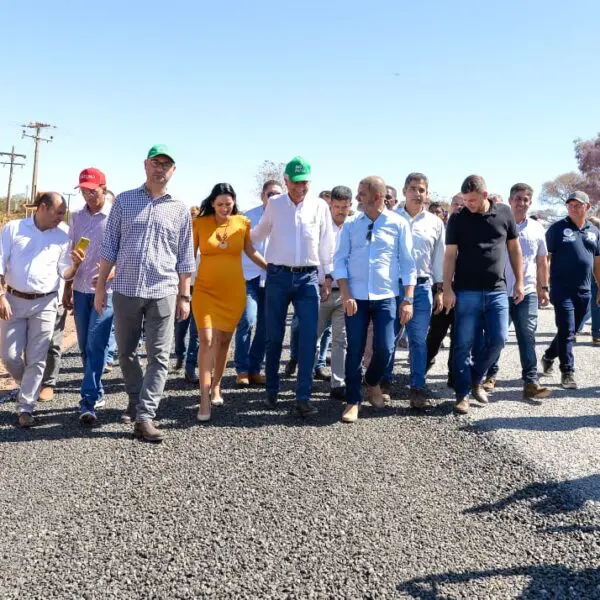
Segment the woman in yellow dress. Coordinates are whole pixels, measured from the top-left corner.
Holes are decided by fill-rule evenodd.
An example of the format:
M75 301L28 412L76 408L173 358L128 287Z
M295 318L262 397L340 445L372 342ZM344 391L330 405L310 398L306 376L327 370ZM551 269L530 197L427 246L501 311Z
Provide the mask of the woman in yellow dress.
M221 393L221 381L232 336L244 311L246 303L246 289L242 266L242 250L259 267L266 269L267 265L263 257L255 249L250 238L250 221L238 212L235 192L229 183L216 184L211 193L202 203L199 215L193 222L194 251L201 256L193 290L192 308L198 331L199 351L200 404L197 419L203 422L210 421L211 405L223 404Z

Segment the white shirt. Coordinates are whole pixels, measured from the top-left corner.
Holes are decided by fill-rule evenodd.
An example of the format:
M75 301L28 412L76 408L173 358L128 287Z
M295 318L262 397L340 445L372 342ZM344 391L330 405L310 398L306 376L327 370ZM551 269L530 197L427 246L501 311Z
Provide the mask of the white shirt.
M247 281L253 280L257 277L261 277L260 284L262 286L264 285L265 277L265 271L252 262L244 252L242 255L242 264L244 279ZM257 226L264 212L264 207L260 205L245 212L244 215L250 220L251 228ZM266 240L261 243L256 245L255 248L258 252L264 256L265 247L269 240Z
M537 256L547 256L548 252L546 242L545 231L541 223L533 219L526 218L523 222L517 225L517 229L523 257L524 281L524 292L526 295L537 291ZM512 298L515 281L514 273L507 253L505 273L508 296Z
M443 270L445 247L445 230L443 222L435 215L425 210L421 211L413 218L403 206L396 211L407 220L411 230L413 242L413 257L417 271L417 277L428 277L431 283L443 282Z
M0 275L3 275L7 285L20 292L34 294L44 294L59 290L63 273L71 264L68 252L69 246L68 228L63 223L55 228L42 231L36 226L33 217L11 221L5 225L0 238Z
M339 226L332 220L332 227L335 241L334 246L334 254L337 249L339 244L340 235L343 225ZM323 283L325 279L325 274L321 266L319 264L318 270L319 282ZM332 283L332 288L337 289L339 288L337 281L334 279Z
M270 199L257 226L253 228L251 234L253 242L258 244L269 237L265 258L268 263L292 267L317 266L321 265L325 274L331 274L335 241L331 221L331 214L325 201L316 197L307 197L296 206L286 194Z

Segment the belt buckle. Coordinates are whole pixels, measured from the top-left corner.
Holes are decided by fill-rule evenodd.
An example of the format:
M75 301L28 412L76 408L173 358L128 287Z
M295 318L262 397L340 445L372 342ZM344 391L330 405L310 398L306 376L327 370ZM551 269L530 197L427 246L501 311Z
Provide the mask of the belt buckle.
M290 267L292 273L301 273L302 271L302 267Z

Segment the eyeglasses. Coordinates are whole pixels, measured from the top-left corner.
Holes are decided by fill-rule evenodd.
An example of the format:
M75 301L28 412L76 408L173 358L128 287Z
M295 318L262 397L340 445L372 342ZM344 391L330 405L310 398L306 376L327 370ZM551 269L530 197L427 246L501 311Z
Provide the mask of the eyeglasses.
M372 223L368 225L368 231L366 237L367 241L371 243L373 232L374 223Z
M155 159L150 159L150 162L153 167L159 169L166 170L170 169L173 165L174 163L171 161L162 161Z
M271 197L280 195L280 192L272 191L268 193L267 194L267 198L271 198Z
M385 197L386 200L392 200L393 198L393 196L389 194L386 194Z

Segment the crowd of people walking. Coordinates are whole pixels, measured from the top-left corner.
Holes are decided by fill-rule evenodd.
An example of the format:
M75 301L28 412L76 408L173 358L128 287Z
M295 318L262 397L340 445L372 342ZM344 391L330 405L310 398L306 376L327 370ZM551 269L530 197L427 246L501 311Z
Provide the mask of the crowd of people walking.
M576 388L573 342L589 312L598 320L600 269L600 231L590 218L590 200L579 190L566 198L567 214L547 229L528 215L534 190L525 182L512 185L506 205L498 195L490 194L482 176L468 175L446 212L441 204L428 201L429 181L424 173L412 172L405 179L400 203L397 190L375 175L360 179L354 213L351 188L341 184L317 196L311 193L311 165L297 156L285 166L284 182L265 180L259 206L241 215L235 190L228 183L217 183L198 209L191 209L168 193L167 184L176 171L175 154L166 145L154 145L144 161L146 180L140 187L111 196L104 173L92 167L81 171L78 186L86 204L64 223L67 207L60 193L39 193L33 217L8 222L0 236L0 358L18 385L17 416L19 427L32 427L37 402L52 400L58 372L61 336L67 311L73 311L83 368L79 417L82 425L95 425L105 400L102 377L118 356L128 399L122 418L139 438L158 443L165 437L154 421L170 368L170 352L175 338L176 370L184 369L185 380L199 386L198 422L209 423L214 407L224 403L222 380L234 334L236 386L264 386L264 405L272 411L279 408L281 357L289 307L293 307L290 360L283 371L288 376L298 373L293 414L306 419L319 411L311 399L313 379L329 377L331 399L343 401L342 422L357 422L363 400L380 409L390 402L397 344L405 344L409 353L409 403L417 411L431 406L427 375L447 334L451 330L447 385L455 391L455 412L466 415L472 400L485 404L496 385L499 357L507 339L510 321L514 324L522 369L524 398L540 401L552 392L539 382L535 338L539 308L553 303L558 333L541 357L542 374L550 374L558 358L562 388ZM142 339L148 356L144 371L138 351ZM331 339L331 374L323 367ZM600 322L593 342L600 346Z

